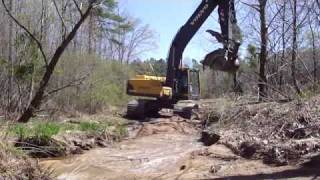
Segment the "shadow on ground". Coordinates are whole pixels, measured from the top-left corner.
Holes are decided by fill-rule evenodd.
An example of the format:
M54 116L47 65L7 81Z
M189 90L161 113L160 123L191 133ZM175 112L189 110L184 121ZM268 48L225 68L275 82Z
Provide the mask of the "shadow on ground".
M236 180L244 180L269 179L279 179L298 178L306 178L314 180L316 179L320 179L320 153L319 155L312 157L311 160L301 165L300 168L273 173L267 174L246 175L240 176L229 176L221 178L215 178L215 180L223 180L227 179Z

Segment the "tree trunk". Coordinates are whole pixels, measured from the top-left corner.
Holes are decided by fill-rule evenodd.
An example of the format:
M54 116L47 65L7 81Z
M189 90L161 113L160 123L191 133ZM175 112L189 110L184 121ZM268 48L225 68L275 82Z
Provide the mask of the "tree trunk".
M66 32L67 34L66 30L67 32L64 22L62 21L64 18L66 9L65 2L64 0L60 0L61 2L61 19L62 17L61 24L61 33L60 31L61 35L61 41L65 41L64 40L66 37Z
M13 42L12 44L13 40L13 23L10 19L9 24L9 38L8 36L9 40L8 53L8 60L11 64L12 62L12 50ZM9 1L9 5L8 7L11 12L12 12L13 6L13 1L11 1L13 0Z
M11 95L13 91L13 80L14 72L13 70L14 64L12 56L13 37L13 23L10 19L9 21L9 30L8 45L9 43L8 50L8 61L10 64L8 76L9 76L8 80L7 97L7 108L6 112L8 113L6 116L8 116L9 112L13 112L12 107L12 100ZM9 7L8 7L11 12L13 8L13 1L11 0L9 3Z
M260 20L260 27L261 33L260 31L261 45L261 49L259 57L260 61L259 81L258 88L259 86L259 101L263 101L263 100L267 95L267 90L266 88L267 80L265 72L265 70L267 59L267 53L268 29L266 23L266 4L267 0L259 0Z
M32 116L33 118L34 112L34 111L38 109L40 106L45 93L46 88L49 82L55 68L61 56L68 45L74 37L81 26L86 19L89 15L93 7L91 3L85 13L81 16L81 18L77 23L70 33L66 36L66 38L60 45L55 52L51 60L46 69L46 71L42 78L41 82L40 83L39 88L35 93L35 95L27 108L22 115L18 118L18 122L22 122L25 123L29 121Z
M283 8L282 21L282 30L281 34L282 42L282 52L280 64L280 67L282 67L284 63L285 59L285 51L286 47L285 32L286 16L286 3L284 0L283 4ZM279 88L281 92L283 88L283 73L281 69L280 68L279 75Z
M93 23L94 25L93 20L93 15L90 15L89 19L88 28L88 54L92 54L92 48L93 44L92 46L93 31Z
M293 0L293 32L292 49L292 55L291 72L292 78L294 87L296 91L300 96L301 92L301 91L298 85L296 78L296 69L297 51L298 46L297 41L297 0Z
M317 67L316 50L315 37L315 33L313 28L312 26L312 22L310 18L309 19L309 24L311 33L312 43L312 56L314 69L313 70L313 82L314 80L313 89L315 92L317 88Z

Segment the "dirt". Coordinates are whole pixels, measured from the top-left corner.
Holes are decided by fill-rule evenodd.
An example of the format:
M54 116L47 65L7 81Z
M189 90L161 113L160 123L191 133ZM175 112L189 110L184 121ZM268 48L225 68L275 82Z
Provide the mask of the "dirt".
M76 154L81 154L91 149L98 147L105 147L113 143L119 142L124 137L118 134L106 131L102 132L93 132L71 131L60 133L47 139L43 140L37 137L33 137L14 141L14 146L19 149L25 152L29 156L33 158L50 158L65 157Z
M52 172L47 169L47 168L40 167L38 163L30 158L23 155L17 151L12 147L8 144L3 144L7 140L5 139L1 139L0 146L0 180L8 179L13 180L27 179L42 180L47 180L51 179L50 173Z
M211 130L217 133L221 136L219 143L223 144L232 149L234 153L248 159L262 159L264 163L276 166L290 165L294 165L302 163L308 159L313 154L320 153L320 124L319 120L320 114L320 96L307 100L298 100L286 103L271 102L261 103L234 101L225 102L222 109L213 108L216 102L207 101L207 114L203 116L207 129Z
M42 161L41 166L53 168L58 179L175 179L287 179L291 178L296 179L317 179L320 174L316 165L320 162L315 154L312 155L313 159L307 163L302 163L301 157L298 158L300 163L286 163L281 166L268 165L260 155L269 153L258 153L265 148L260 148L265 141L261 139L255 139L258 141L251 141L247 136L252 132L243 119L238 118L247 118L242 113L247 113L246 108L234 114L234 108L239 108L239 104L216 100L209 102L202 102L203 105L199 114L204 121L194 120L188 120L175 116L171 116L153 119L149 122L131 124L129 137L120 143L114 144L105 148L93 149L81 155L77 155L66 159L54 159ZM207 130L213 128L222 135L219 142L208 147L199 142L201 131L204 126ZM271 122L266 122L270 127L263 124L257 131L266 131L275 128ZM257 111L263 110L264 104L254 105ZM230 117L240 120L236 123L230 123L233 121ZM259 133L256 135L252 136L253 139L260 137ZM220 119L227 114L224 122ZM216 112L225 112L223 115ZM283 148L278 151L283 153ZM273 141L267 141L269 145ZM280 132L284 130L279 130L274 133ZM246 107L251 105L240 105ZM312 142L317 143L314 138ZM288 159L285 155L283 159ZM256 115L250 115L251 118Z
M195 121L189 121L180 117L176 116L175 117L166 119L167 118L162 118L156 119L148 123L141 123L138 131L136 131L135 138L140 137L149 136L155 134L159 134L163 133L168 134L172 133L189 134L196 134L200 129L201 128L197 127L197 122Z

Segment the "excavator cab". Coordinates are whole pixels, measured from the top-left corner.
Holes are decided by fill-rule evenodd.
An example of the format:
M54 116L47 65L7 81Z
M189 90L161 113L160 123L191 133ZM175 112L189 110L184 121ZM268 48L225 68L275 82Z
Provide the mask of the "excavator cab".
M184 68L177 71L177 86L175 89L176 98L180 100L198 100L200 97L200 85L199 74L199 70L192 69L186 68Z

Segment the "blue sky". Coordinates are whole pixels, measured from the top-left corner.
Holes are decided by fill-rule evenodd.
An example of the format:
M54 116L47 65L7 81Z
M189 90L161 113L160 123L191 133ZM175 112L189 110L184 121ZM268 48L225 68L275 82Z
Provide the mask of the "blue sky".
M141 59L145 59L150 57L161 58L166 58L172 40L178 30L189 18L196 9L199 4L200 4L201 0L119 0L119 6L121 10L125 11L129 15L139 19L145 24L149 24L151 29L155 31L157 35L157 40L158 48L151 52L146 53L142 55ZM217 18L217 12L215 11L195 36L187 47L184 53L184 58L188 61L193 58L199 60L203 59L207 52L214 50L218 47L208 40L213 38L204 31L210 28L211 29L217 30L220 32L218 23Z

